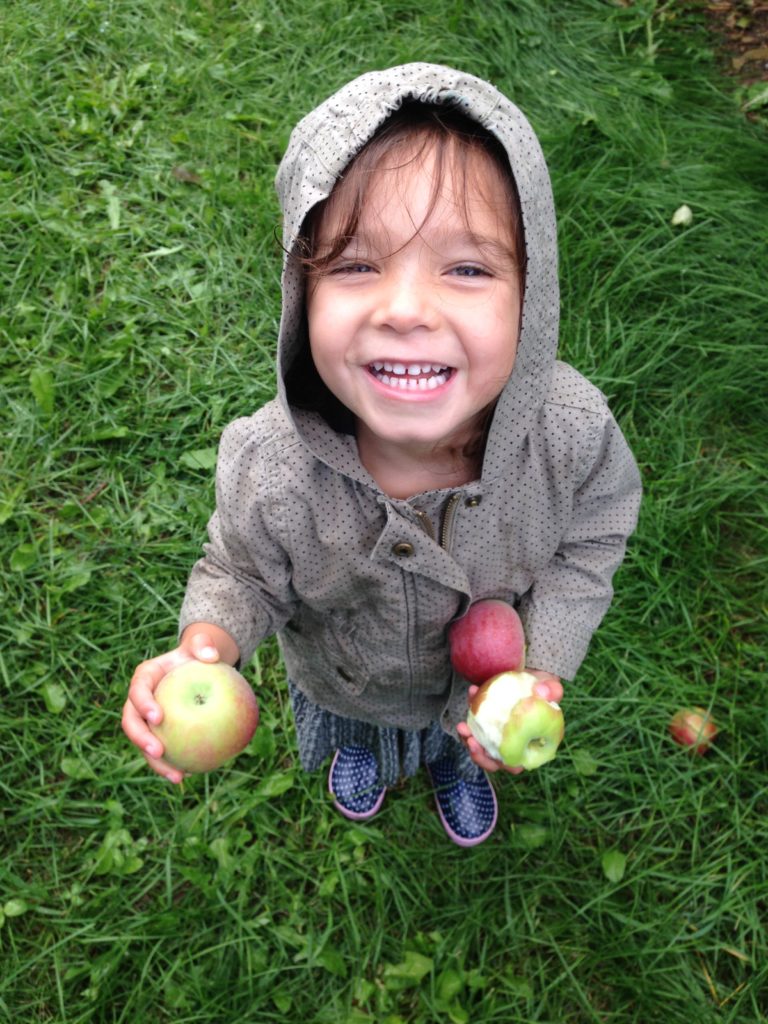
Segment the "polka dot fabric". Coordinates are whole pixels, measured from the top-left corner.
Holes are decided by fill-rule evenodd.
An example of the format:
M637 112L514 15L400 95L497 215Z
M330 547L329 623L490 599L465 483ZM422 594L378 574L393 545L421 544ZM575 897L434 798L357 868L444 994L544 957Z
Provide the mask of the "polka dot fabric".
M352 820L366 820L378 812L383 802L386 791L380 784L376 759L369 750L358 746L341 747L335 754L329 775L329 790L333 796L335 805L342 814Z
M343 722L358 723L344 742L379 749L367 740L371 727L395 738L394 750L405 750L404 739L436 727L455 738L455 724L466 716L466 683L451 673L446 627L475 600L494 596L516 604L525 623L529 665L572 679L612 598L611 581L637 519L641 483L634 459L601 393L572 368L556 360L558 313L556 231L549 177L538 142L523 114L491 85L460 71L415 63L359 77L309 115L294 130L276 181L285 212L285 243L295 238L309 209L328 194L346 165L384 119L406 99L460 103L465 112L494 132L506 149L521 198L528 263L522 331L515 368L500 397L490 430L480 479L465 487L433 491L398 501L381 492L359 461L354 435L333 430L317 411L295 409L288 403L283 373L304 343L304 284L295 261L286 260L279 350L279 396L252 416L232 422L222 437L217 470L217 503L203 557L191 571L180 623L215 622L233 635L245 663L265 636L277 633L291 682L304 701L304 722L315 707L322 740L311 750L312 726L298 732L303 757L310 764Z
M474 846L485 840L495 828L498 812L497 800L493 789L485 774L472 783L459 778L450 759L446 759L427 765L433 785L438 812L445 831L454 843L464 847Z

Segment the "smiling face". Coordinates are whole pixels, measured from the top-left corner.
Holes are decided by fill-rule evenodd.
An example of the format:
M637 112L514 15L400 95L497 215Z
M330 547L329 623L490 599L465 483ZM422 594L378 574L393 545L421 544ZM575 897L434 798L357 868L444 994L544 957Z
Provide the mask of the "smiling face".
M307 307L310 346L315 366L325 384L355 416L361 459L368 466L403 456L418 457L466 444L505 384L514 366L520 317L520 286L508 185L492 158L481 151L471 151L460 167L450 149L441 158L434 145L412 144L401 158L375 170L368 182L353 232L337 244L345 226L341 205L330 199L315 230L314 249L322 267L309 277Z

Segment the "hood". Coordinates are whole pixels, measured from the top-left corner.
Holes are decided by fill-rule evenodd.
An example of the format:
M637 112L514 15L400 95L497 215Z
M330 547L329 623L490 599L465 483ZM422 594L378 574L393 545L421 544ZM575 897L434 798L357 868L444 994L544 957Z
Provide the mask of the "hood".
M285 375L307 343L304 308L304 274L290 255L310 209L328 197L347 165L393 111L407 101L459 105L462 112L496 136L506 151L519 194L524 231L527 263L521 334L514 369L500 397L489 433L483 465L484 482L503 474L510 458L510 437L518 449L524 445L531 425L548 391L558 342L559 302L555 214L549 175L538 140L523 113L492 85L470 74L434 64L414 63L362 75L350 82L301 120L294 129L275 181L284 215L283 242L286 249L282 281L283 304L278 343L278 393L283 406L306 444L320 460L350 475L350 452L355 449L354 440L321 428L318 413L305 413L289 406ZM495 441L494 424L505 423L504 444ZM351 474L371 483L363 467Z

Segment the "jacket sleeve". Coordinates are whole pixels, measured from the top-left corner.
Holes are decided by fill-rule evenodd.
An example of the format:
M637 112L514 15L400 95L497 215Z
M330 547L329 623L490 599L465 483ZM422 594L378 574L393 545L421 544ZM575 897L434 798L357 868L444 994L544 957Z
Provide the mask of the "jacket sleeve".
M558 550L521 600L520 613L527 639L527 663L532 667L569 679L573 678L585 656L592 635L609 607L613 594L612 577L623 559L628 538L636 526L641 496L640 474L630 449L613 417L606 409L607 417L587 464L581 473L582 480L574 495L572 515Z
M216 481L217 507L208 525L208 541L204 546L204 555L192 568L180 615L179 633L194 622L210 622L226 630L239 646L241 664L248 661L261 641L281 628L292 615L295 602L291 584L291 564L281 540L270 497L267 477L252 419L240 419L230 424L223 433L218 454Z

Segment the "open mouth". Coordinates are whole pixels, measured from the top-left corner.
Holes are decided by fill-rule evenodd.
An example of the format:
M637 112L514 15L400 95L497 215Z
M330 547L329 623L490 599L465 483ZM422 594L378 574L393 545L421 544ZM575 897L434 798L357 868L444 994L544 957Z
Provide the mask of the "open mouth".
M369 371L380 383L398 390L417 391L424 391L433 390L445 384L454 372L453 368L437 364L415 363L410 364L383 362L372 362L368 367Z

